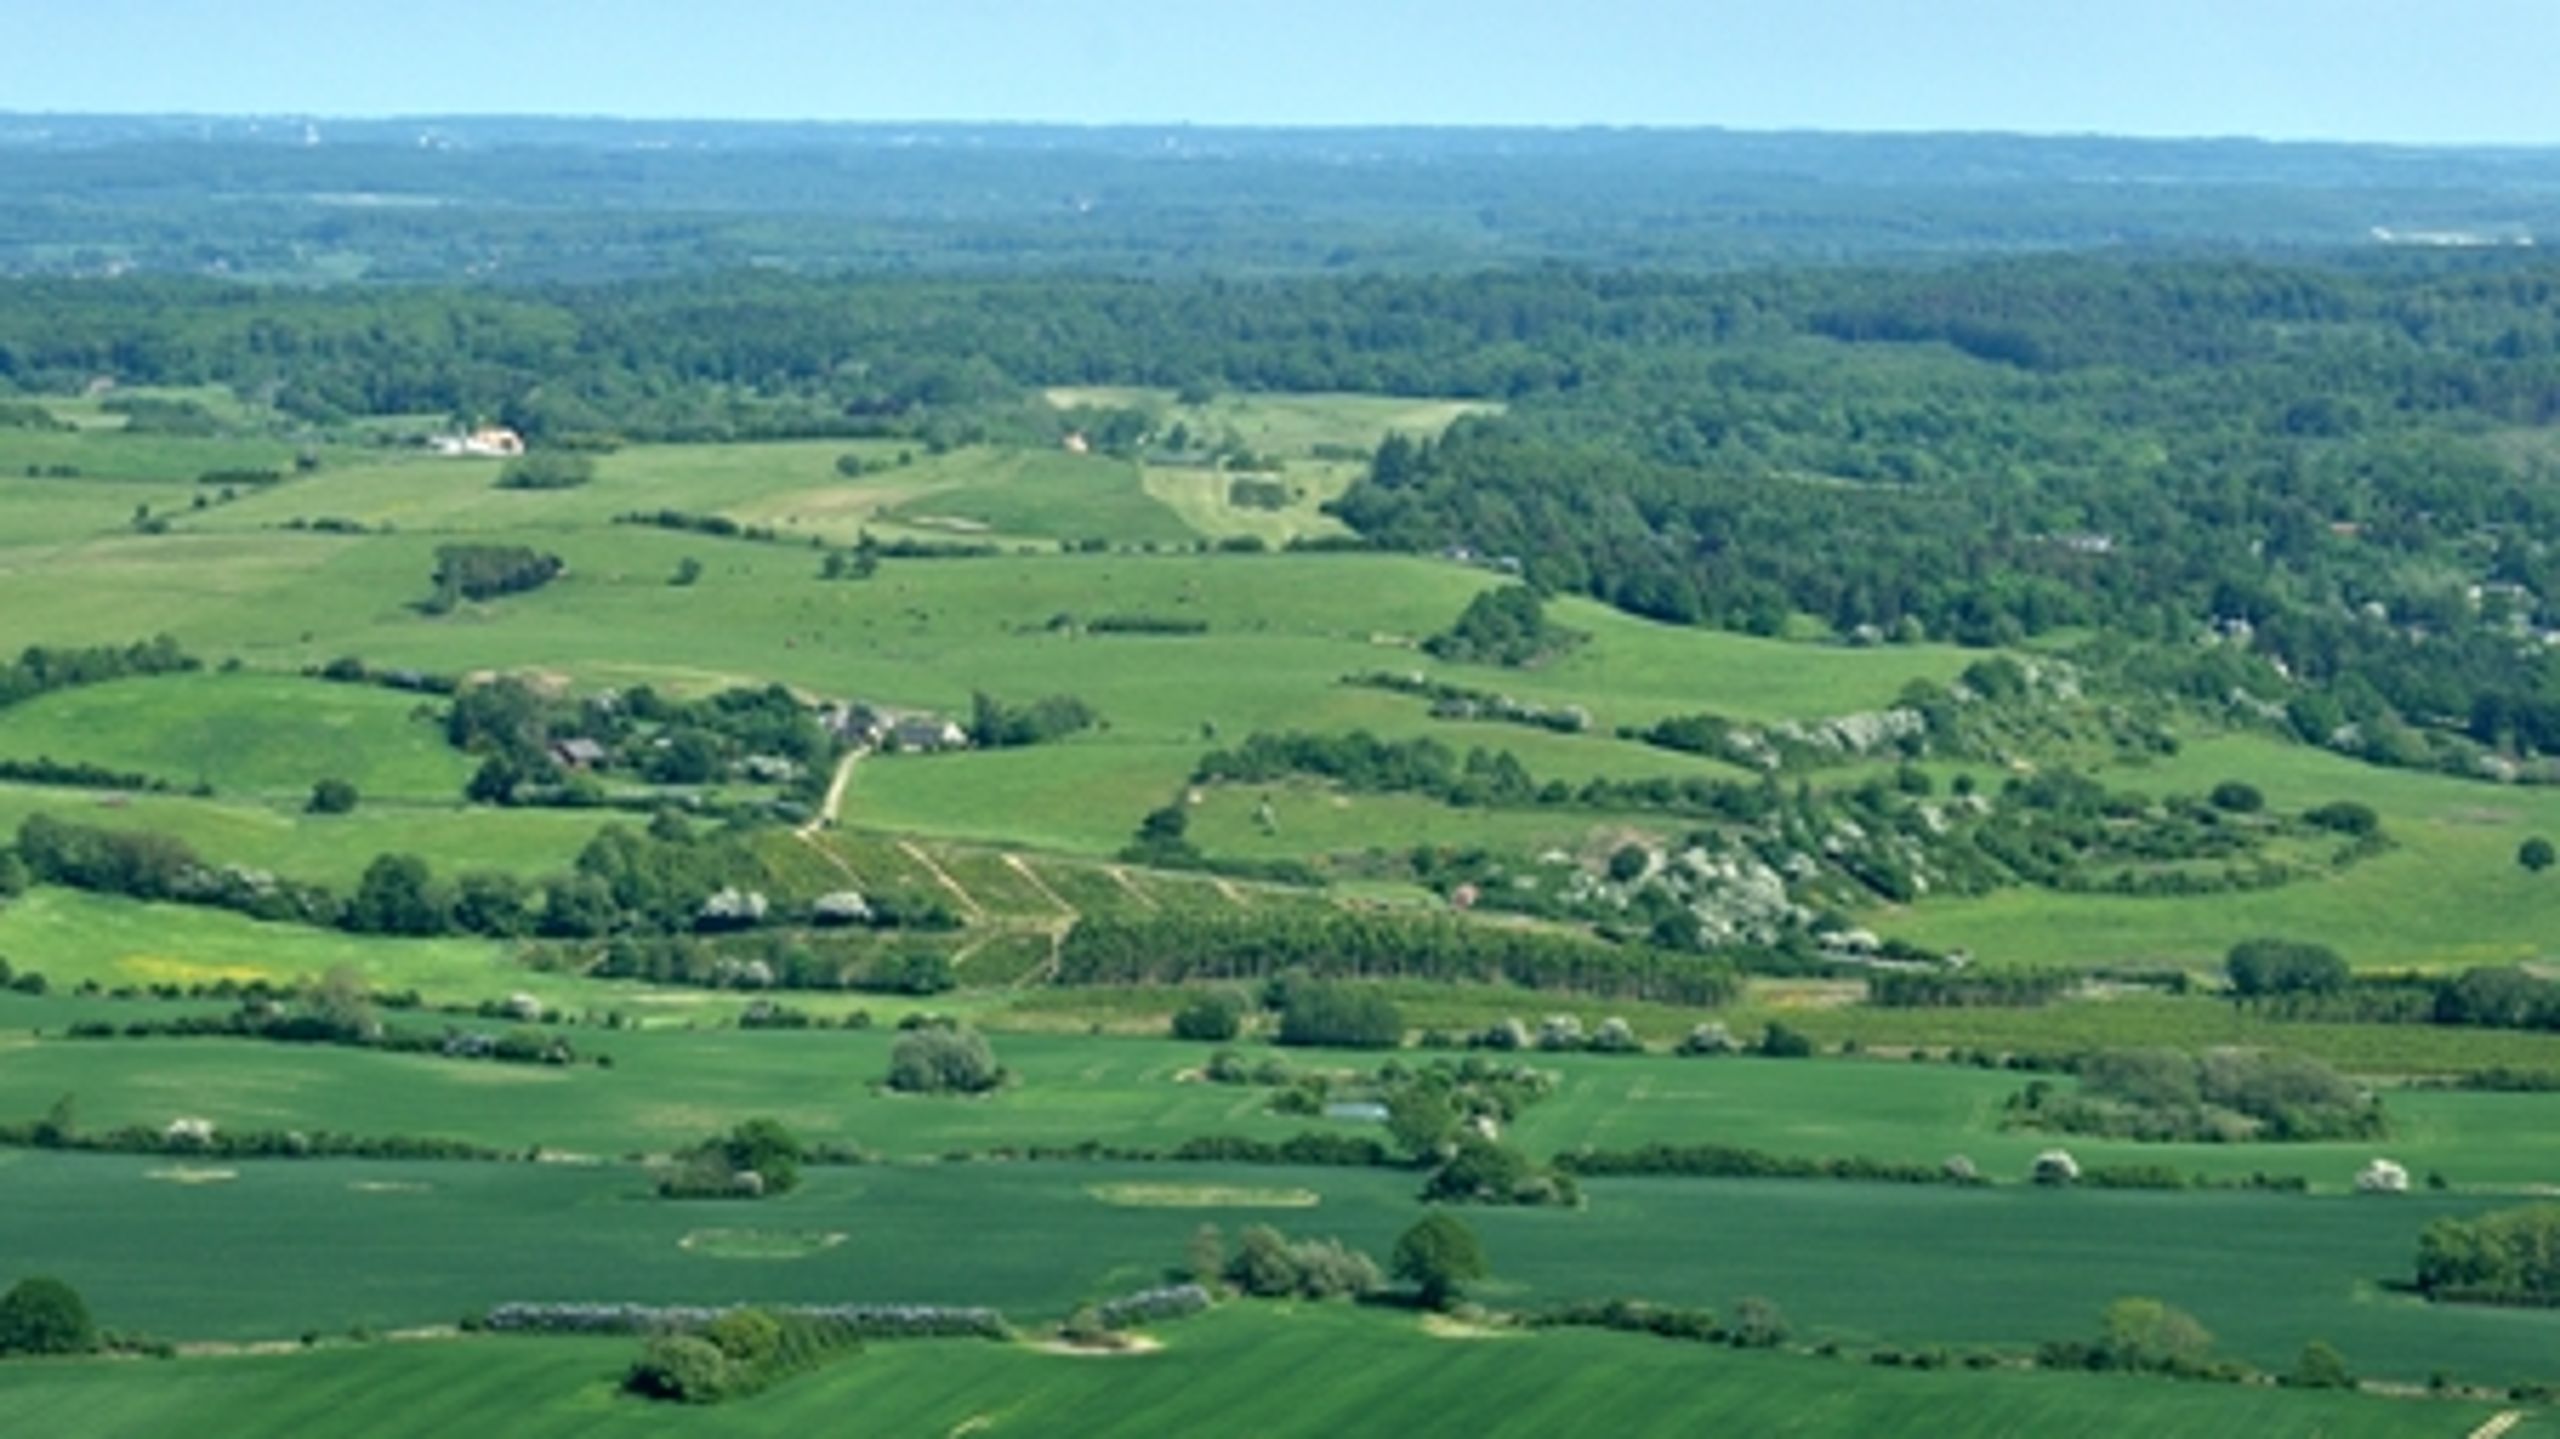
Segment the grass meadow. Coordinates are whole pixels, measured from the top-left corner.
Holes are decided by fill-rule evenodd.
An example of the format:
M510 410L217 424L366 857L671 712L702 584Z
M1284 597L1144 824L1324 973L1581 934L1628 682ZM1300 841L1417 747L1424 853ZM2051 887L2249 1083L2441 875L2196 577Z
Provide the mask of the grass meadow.
M2194 967L2217 964L2231 943L2269 934L2331 944L2358 967L2439 969L2545 959L2554 953L2560 909L2560 876L2531 874L2515 862L2517 846L2532 834L2560 836L2560 792L2368 766L2325 752L2251 736L2226 736L2190 743L2176 758L2107 774L2110 783L2161 793L2201 793L2222 779L2241 778L2263 789L2271 806L2291 811L2346 797L2374 806L2397 847L2340 874L2257 892L2166 898L2060 894L2022 889L1877 912L1872 921L1895 934L1932 946L1970 949L1984 962L2010 964L2154 963Z
M1280 1139L1312 1128L1360 1132L1357 1125L1272 1114L1269 1089L1194 1082L1213 1047L1167 1040L1000 1032L997 1048L1021 1082L986 1100L944 1104L878 1092L894 1036L890 1031L758 1032L713 1027L735 1004L635 989L611 993L649 1029L572 1031L582 1050L611 1056L612 1068L506 1066L252 1041L28 1039L27 1029L67 1025L66 1000L0 999L0 1023L17 1030L0 1071L0 1117L32 1118L61 1093L78 1095L84 1124L162 1126L181 1113L209 1118L226 1128L437 1134L505 1148L541 1147L600 1155L667 1152L745 1114L773 1115L801 1135L911 1160L1000 1146L1169 1143L1210 1134ZM2050 1136L2002 1128L2002 1103L2032 1075L1890 1060L1767 1061L1564 1055L1534 1060L1561 1077L1559 1092L1521 1116L1510 1137L1537 1154L1664 1143L1716 1143L1809 1157L1860 1156L1930 1164L1962 1153L1996 1181L2022 1180L2037 1152L2061 1142L2085 1163L2151 1163L2230 1180L2257 1172L2302 1177L2323 1191L2340 1192L2377 1153L2472 1192L2530 1192L2560 1186L2560 1136L2550 1128L2547 1096L2399 1088L2386 1094L2392 1132L2380 1141L2254 1145L2160 1144ZM1294 1065L1366 1071L1377 1057L1291 1053ZM121 1021L160 1007L93 1002L77 1016ZM422 1014L394 1022L431 1028L446 1021ZM907 1006L890 1002L874 1009L884 1021Z

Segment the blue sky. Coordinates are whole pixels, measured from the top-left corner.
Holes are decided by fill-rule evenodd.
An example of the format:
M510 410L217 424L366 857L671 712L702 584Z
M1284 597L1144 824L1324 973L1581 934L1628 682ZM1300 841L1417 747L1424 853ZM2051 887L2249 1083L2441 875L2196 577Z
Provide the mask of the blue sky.
M2560 0L1467 0L1127 0L1091 5L1023 0L391 0L7 0L0 36L0 107L13 110L278 112L359 115L486 112L807 119L1004 119L1091 122L1722 125L1740 128L1966 129L2560 144Z

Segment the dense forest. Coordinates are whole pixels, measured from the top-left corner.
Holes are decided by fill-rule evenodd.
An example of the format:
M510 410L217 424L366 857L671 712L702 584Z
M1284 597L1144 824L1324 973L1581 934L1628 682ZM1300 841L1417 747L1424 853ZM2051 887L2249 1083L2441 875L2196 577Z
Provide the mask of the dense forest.
M1070 277L838 279L752 274L513 289L274 289L195 280L21 281L0 286L0 379L32 401L91 382L228 385L305 429L390 413L500 420L548 443L890 434L941 444L1053 436L1066 421L1031 392L1046 384L1115 383L1211 390L1341 390L1496 399L1507 406L1426 442L1392 437L1336 511L1368 544L1504 558L1541 591L1586 593L1640 615L1772 634L1809 621L1851 643L1938 639L1981 645L2096 632L2083 657L2144 686L2277 717L2301 737L2391 763L2513 767L2560 748L2560 692L2549 657L2560 619L2550 425L2560 413L2560 269L2520 252L2325 263L2044 258L1939 269L1805 270L1711 276L1562 269L1247 281Z
M742 124L438 117L410 119L9 116L0 133L0 274L186 273L306 281L585 281L738 268L1005 273L1031 269L1169 275L1440 271L1549 261L1679 270L2062 250L2249 251L2375 244L2376 232L2507 242L2560 228L2560 165L2549 152L1982 135L1867 135L1676 130L1249 129L1135 126Z

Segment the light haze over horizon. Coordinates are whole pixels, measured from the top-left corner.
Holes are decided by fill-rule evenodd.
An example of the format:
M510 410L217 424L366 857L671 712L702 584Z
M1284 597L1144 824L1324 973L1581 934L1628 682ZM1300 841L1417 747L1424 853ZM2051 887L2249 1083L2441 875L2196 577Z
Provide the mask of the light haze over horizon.
M2560 144L2560 92L2544 73L2560 50L2560 4L2547 0L1731 0L1410 0L1124 1L1094 8L995 0L892 4L749 0L715 9L667 0L363 0L249 0L181 9L165 0L15 0L0 61L0 104L10 111L376 116L498 114L718 120L979 121L1233 125L1605 125L1854 131L1979 131L2515 145Z

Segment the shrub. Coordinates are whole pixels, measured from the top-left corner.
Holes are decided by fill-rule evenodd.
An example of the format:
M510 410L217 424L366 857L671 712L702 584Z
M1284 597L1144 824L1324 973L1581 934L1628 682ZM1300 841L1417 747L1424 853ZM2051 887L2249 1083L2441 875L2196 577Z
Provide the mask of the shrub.
M2080 1165L2067 1150L2057 1148L2044 1151L2037 1155L2032 1164L2030 1173L2033 1183L2048 1186L2066 1186L2077 1182L2081 1173Z
M2215 785L2208 798L2214 806L2227 812L2244 814L2260 812L2265 807L2264 794L2255 786L2243 781L2228 780Z
M983 1093L999 1087L1006 1078L985 1037L974 1030L922 1028L903 1033L893 1048L886 1082L892 1090L918 1094Z
M2321 1389L2354 1389L2357 1382L2341 1352L2324 1341L2315 1339L2305 1346L2286 1382L2295 1387Z
M626 1378L626 1388L648 1397L676 1402L708 1404L728 1396L732 1381L732 1362L715 1342L690 1334L668 1334L651 1338Z
M1783 1343L1790 1332L1788 1322L1775 1304L1765 1298L1745 1297L1735 1303L1728 1331L1730 1342L1737 1348L1774 1348Z
M0 1299L0 1355L20 1354L41 1355L82 1353L97 1347L97 1333L84 1301L71 1287L59 1280L40 1276L21 1279Z
M2316 827L2358 838L2378 833L2380 826L2379 814L2370 806L2356 801L2337 801L2306 811L2303 817L2306 822Z
M2560 860L2560 853L2549 839L2535 835L2523 841L2517 852L2517 863L2530 872L2539 873L2552 867L2556 860Z
M357 789L351 782L338 778L324 778L314 785L307 804L308 811L315 814L342 814L351 812L356 808L359 798Z
M1809 1058L1814 1052L1814 1044L1810 1038L1780 1022L1772 1021L1767 1028L1757 1050L1761 1056L1775 1058Z

